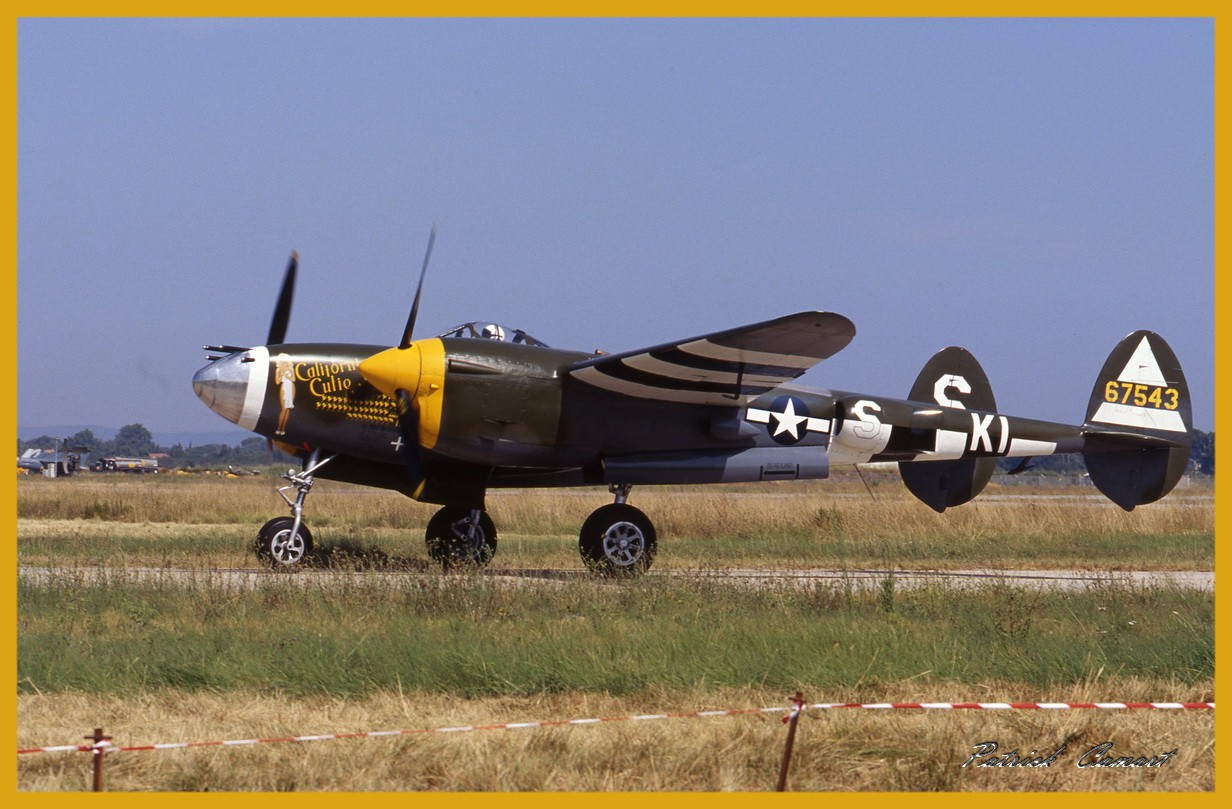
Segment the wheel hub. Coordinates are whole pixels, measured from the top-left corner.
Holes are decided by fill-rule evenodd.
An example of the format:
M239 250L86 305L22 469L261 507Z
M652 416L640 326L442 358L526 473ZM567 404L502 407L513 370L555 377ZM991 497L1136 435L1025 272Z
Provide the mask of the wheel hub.
M627 567L636 564L642 555L644 544L644 537L641 530L631 522L621 521L610 526L603 535L603 546L604 554L612 563L622 567Z
M303 539L298 532L292 535L290 530L285 529L276 533L270 543L270 549L275 559L280 563L286 565L294 564L300 561L303 557L305 550Z
M475 526L469 518L457 522L451 527L451 531L456 540L455 547L456 555L460 560L471 561L478 559L485 543L485 537L481 528Z

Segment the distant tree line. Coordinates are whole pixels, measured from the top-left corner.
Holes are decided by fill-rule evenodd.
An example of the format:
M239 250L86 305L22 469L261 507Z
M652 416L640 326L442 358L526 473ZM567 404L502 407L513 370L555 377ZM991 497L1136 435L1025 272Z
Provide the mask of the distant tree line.
M272 463L282 464L295 460L275 447L271 452L265 439L256 437L246 439L237 446L215 443L184 447L178 443L170 447L161 447L156 444L150 431L140 424L130 424L121 428L113 440L100 440L88 429L61 439L44 435L24 442L20 437L17 442L18 455L30 448L52 449L59 439L63 448L83 447L92 457L146 457L156 453L167 454L165 466L197 468L219 468L229 466L257 466ZM1215 468L1215 434L1194 430L1191 451L1191 468L1199 473L1213 476ZM1031 470L1078 476L1085 474L1086 470L1081 454L1032 457L1029 466ZM1018 459L1001 459L998 463L999 470L1005 472L1012 470L1022 462Z
M271 450L264 438L254 437L246 439L236 446L220 443L211 443L185 447L178 443L168 447L158 446L150 431L141 424L130 424L121 428L112 440L99 439L91 430L86 429L67 437L55 437L44 435L28 440L17 439L18 456L29 448L53 449L58 441L62 451L77 451L78 446L93 458L112 457L128 457L145 458L155 454L167 455L161 466L195 468L253 467L274 463L282 464L293 462L293 458L275 447Z
M1206 475L1214 476L1215 470L1215 434L1194 430L1192 434L1192 442L1190 456L1190 470ZM1086 473L1085 463L1081 454L1038 456L1030 460L1029 469L1033 471L1058 473L1062 475L1081 476ZM1004 472L1012 471L1021 463L1020 459L1006 458L998 461L998 470Z

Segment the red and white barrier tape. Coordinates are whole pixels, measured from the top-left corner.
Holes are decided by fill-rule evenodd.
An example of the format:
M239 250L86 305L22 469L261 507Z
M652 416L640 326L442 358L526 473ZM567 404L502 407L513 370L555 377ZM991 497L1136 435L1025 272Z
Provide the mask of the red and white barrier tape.
M1181 710L1214 709L1216 703L1115 702L1093 703L1032 703L822 703L806 706L811 709L863 708L868 709L955 709L1018 710L1102 709L1142 709Z
M87 752L101 750L112 752L162 750L217 746L238 746L290 742L303 742L425 734L556 727L613 722L715 717L754 714L786 714L785 721L794 713L804 710L862 709L883 710L887 709L1012 710L1113 709L1202 710L1215 708L1215 703L1135 702L1079 703L823 703L752 709L737 709L559 720L521 722L487 725L474 725L420 729L361 732L216 741L182 742L127 746L116 746L105 740L91 745L68 745L18 749L17 754L60 752Z

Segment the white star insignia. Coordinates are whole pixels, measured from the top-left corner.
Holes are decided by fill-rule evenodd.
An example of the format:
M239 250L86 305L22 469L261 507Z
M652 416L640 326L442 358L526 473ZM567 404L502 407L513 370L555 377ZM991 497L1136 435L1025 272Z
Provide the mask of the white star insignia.
M770 415L778 422L778 426L773 433L775 437L785 432L789 433L793 439L799 439L798 426L808 420L808 416L801 416L796 414L793 400L788 399L783 413L771 412Z
M794 401L788 398L782 413L754 407L749 407L746 412L746 420L751 423L765 424L773 438L788 433L793 441L799 440L804 432L829 433L831 421L797 413Z

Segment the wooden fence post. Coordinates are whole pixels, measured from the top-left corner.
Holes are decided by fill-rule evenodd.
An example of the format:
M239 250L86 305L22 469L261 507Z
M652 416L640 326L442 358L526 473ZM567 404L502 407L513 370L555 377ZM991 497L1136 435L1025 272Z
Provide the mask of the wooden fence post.
M791 713L782 720L788 724L788 733L779 775L776 791L782 792L786 790L787 777L789 769L799 717L804 710L805 702L802 692L797 691L793 699L794 707Z
M104 755L105 749L100 743L106 741L110 741L111 737L103 735L103 728L95 728L92 736L84 737L88 740L92 741L94 745L92 753L93 757L93 792L103 792Z

